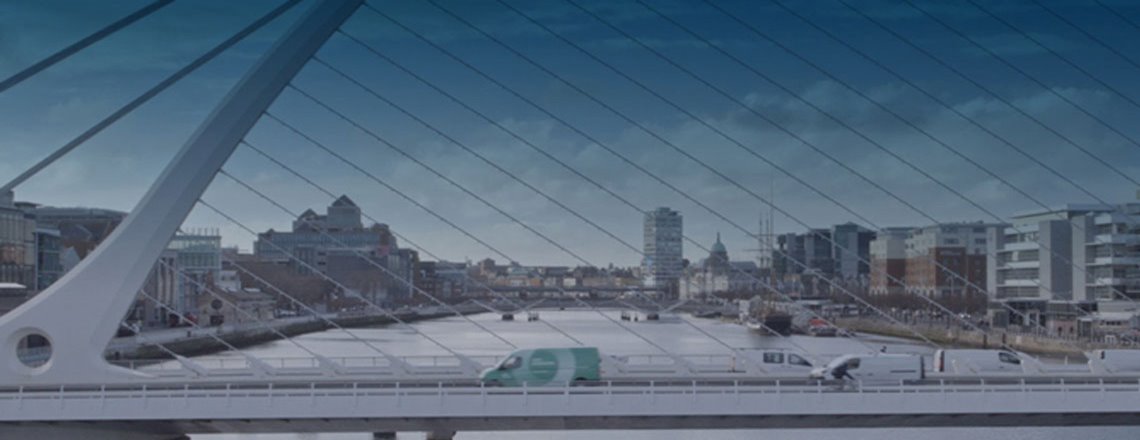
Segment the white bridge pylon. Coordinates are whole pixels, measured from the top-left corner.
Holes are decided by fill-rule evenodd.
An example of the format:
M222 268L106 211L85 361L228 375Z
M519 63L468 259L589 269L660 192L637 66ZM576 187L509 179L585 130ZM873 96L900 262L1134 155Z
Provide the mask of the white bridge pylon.
M308 10L233 88L188 140L126 219L94 252L47 290L0 318L0 349L7 360L0 369L0 384L22 385L29 384L107 383L127 382L141 373L108 364L103 353L160 254L230 155L276 97L324 43L361 4L361 0L320 0ZM44 338L50 345L50 355L43 365L25 364L16 353L30 339Z

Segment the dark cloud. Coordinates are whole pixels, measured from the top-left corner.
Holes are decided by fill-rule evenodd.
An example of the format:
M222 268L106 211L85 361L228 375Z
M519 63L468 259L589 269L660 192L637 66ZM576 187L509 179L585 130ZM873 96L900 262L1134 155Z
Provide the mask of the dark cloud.
M514 98L376 14L362 9L345 30L642 209L668 205L683 212L688 236L709 241L721 231L734 258L745 258L755 242L741 231L614 157L611 148L747 229L753 229L765 205L736 185L774 201L798 220L776 216L779 231L846 222L856 217L560 42L494 1L446 1L441 4L490 32L730 178L728 182L423 2L407 0L371 3L598 140L603 147ZM788 94L776 89L633 2L583 2L584 6L680 62L750 106L748 111L703 87L562 1L510 2L749 148L880 226L929 223L926 214L941 220L992 220L986 214ZM837 3L788 4L826 25L971 117L1105 200L1124 201L1135 193L1130 183L1010 109L1003 100L1018 106L1130 176L1140 177L1140 149L1052 95L1054 90L1131 136L1137 107L1072 72L1047 72L1048 90L1010 71L990 68L994 62L912 10L889 2L859 3L859 7L955 63L1001 95L992 97L919 56ZM179 8L32 83L0 96L0 176L11 176L169 72L277 3L233 2L176 2ZM203 117L295 14L194 76L21 188L19 198L60 205L88 204L128 210ZM710 9L679 1L650 1L654 7L692 27L793 91L986 209L1004 217L1034 204L849 90L772 47ZM639 256L322 66L310 65L294 83L427 165L595 263L636 264ZM633 245L641 245L640 214L342 36L335 38L319 54L327 62ZM906 85L866 63L769 2L738 1L723 4L879 102L1047 204L1087 201L1089 197ZM528 262L574 264L571 258L418 165L296 93L287 90L271 110L364 169L517 259ZM480 258L493 254L348 166L293 135L274 122L263 120L249 136L250 142L336 192L350 194L369 214L447 259ZM62 12L52 6L26 1L0 17L0 52L6 69L29 62L142 5L134 1ZM297 212L326 205L328 198L246 148L240 148L225 168ZM1034 75L1054 61L1049 54L1018 46L1017 33L996 25L980 11L954 3L928 2L922 6L1021 63ZM220 176L204 198L258 230L289 227L288 216ZM1055 49L1074 54L1090 44L1064 28L1052 33L1039 11L1018 20ZM755 116L754 109L923 211L917 213ZM190 226L222 226L227 242L249 248L252 236L201 208L186 221ZM1022 14L1022 3L993 5L1001 16ZM1111 81L1137 73L1113 70ZM34 23L53 23L41 35ZM702 257L687 245L689 258Z

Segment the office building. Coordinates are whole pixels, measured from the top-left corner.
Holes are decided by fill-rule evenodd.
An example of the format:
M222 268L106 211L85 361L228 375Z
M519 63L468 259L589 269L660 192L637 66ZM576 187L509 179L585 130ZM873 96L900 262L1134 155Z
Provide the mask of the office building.
M820 276L828 278L834 277L836 267L835 250L831 240L832 234L832 229L811 229L806 234L792 233L782 234L777 237L776 249L773 258L773 268L778 278L787 279L791 276L802 275Z
M113 232L116 227L124 220L127 214L123 212L96 208L74 207L54 207L25 202L18 202L17 206L35 219L36 227L42 230L53 230L59 233L59 255L62 275L72 268Z
M683 266L683 248L682 244L683 224L683 219L680 213L666 207L662 207L645 214L643 231L644 241L644 259L642 265L645 286L670 290L675 288L680 277Z
M870 242L875 239L875 232L853 223L846 223L832 227L830 235L833 241L834 275L838 278L848 280L862 279L868 276L870 269L868 262L870 258Z
M412 295L418 254L410 249L398 249L395 237L386 224L378 224L364 228L360 209L348 196L341 196L320 215L309 209L294 220L292 232L279 232L272 230L259 234L253 250L259 260L287 265L299 274L312 274L316 271L335 279L348 290L345 294L350 297L362 297L371 302L382 302L388 299L407 298Z

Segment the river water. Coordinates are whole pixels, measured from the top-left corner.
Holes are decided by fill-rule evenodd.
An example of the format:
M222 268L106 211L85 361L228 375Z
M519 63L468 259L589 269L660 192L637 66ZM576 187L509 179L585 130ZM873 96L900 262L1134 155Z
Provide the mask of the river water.
M1087 440L1140 438L1140 429L1130 427L1111 428L913 428L818 430L605 431L523 432L459 432L455 438L461 440L550 438L555 439L635 440L639 439L674 440L697 438L708 440L764 439L769 440L915 440L1053 440L1076 439ZM279 341L245 349L247 353L262 357L306 357L306 349L330 357L375 355L362 339L385 351L403 356L446 355L447 351L427 338L467 355L502 355L512 350L506 344L469 321L456 317L413 324L415 330L398 326L351 330L352 336L336 330L295 337L295 343ZM683 322L622 322L628 327L664 349L683 354L726 354L725 344L733 347L778 348L828 355L885 348L890 352L931 354L933 348L900 339L866 336L856 339L795 336L787 338L762 335L735 324L686 317L687 322L697 326L699 330ZM634 354L660 353L651 344L592 311L542 311L541 319L588 345L598 347L603 353ZM542 322L500 321L495 314L483 314L468 318L521 347L574 346L574 342ZM371 433L353 434L194 435L192 440L369 440ZM399 439L422 439L424 434L400 433ZM233 352L213 356L238 357ZM725 343L719 343L703 333L709 334ZM610 315L616 321L617 311Z

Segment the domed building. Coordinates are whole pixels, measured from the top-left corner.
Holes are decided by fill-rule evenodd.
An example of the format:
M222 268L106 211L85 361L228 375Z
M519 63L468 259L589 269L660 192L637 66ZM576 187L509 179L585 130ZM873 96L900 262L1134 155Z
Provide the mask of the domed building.
M726 274L730 271L728 254L725 245L722 243L720 234L718 231L716 241L711 248L709 256L703 261L702 268L707 272L720 275Z
M682 299L696 299L722 293L731 293L754 294L765 288L765 282L757 265L750 261L730 261L727 250L718 232L715 243L710 248L709 256L696 265L692 266L683 274L680 284L680 295Z

